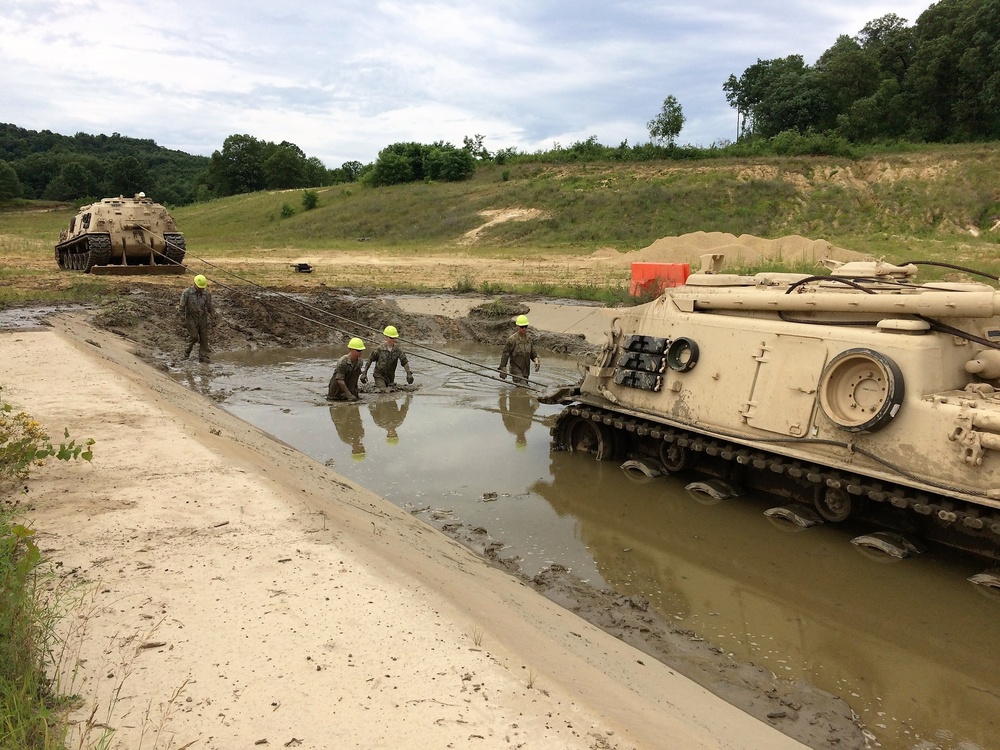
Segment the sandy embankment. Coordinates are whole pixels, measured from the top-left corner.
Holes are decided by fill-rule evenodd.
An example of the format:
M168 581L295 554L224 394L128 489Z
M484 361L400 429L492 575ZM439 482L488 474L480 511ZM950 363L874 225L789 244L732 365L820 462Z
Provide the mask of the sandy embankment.
M201 748L291 747L312 748L790 748L802 746L539 595L415 518L238 419L143 364L113 335L87 327L80 316L59 318L53 331L0 333L0 380L7 400L32 414L56 437L67 427L74 437L96 439L93 463L50 463L31 480L25 498L42 547L69 582L82 582L83 603L66 621L75 645L65 657L63 688L85 696L78 718L89 716L116 728L114 747Z

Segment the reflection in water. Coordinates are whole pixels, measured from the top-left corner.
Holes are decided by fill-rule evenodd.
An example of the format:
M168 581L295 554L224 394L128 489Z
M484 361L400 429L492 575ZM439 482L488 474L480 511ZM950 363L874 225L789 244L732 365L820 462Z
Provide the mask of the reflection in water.
M620 470L575 454L557 453L551 456L551 477L532 486L559 513L578 518L580 534L607 583L624 594L642 593L668 618L681 621L707 639L784 677L802 678L846 699L886 748L996 748L1000 730L1000 677L996 669L1000 646L994 623L999 610L962 580L966 574L955 560L924 558L887 566L857 553L837 527L821 527L794 534L780 534L761 512L764 506L751 499L702 505L674 479L631 485L625 493Z
M211 367L202 365L196 369L192 367L185 367L183 372L186 384L190 389L208 397L212 397L212 376Z
M386 432L386 442L390 445L395 445L399 442L398 429L402 424L407 414L412 398L412 393L407 393L401 406L395 398L379 398L369 403L369 409L373 422Z
M1000 604L963 580L983 567L944 551L889 564L866 557L848 542L852 532L837 524L793 532L763 516L764 500L752 496L704 505L705 494L690 495L675 478L638 481L615 465L580 454L548 452L548 426L560 407L539 403L528 389L512 389L433 362L421 369L423 388L416 395L366 396L364 410L351 403L329 405L321 399L337 349L306 352L268 351L218 357L211 373L177 372L179 380L202 392L211 385L224 407L322 462L332 459L341 473L401 506L446 509L464 524L483 527L510 547L503 554L518 555L528 576L556 561L597 586L609 586L627 595L642 593L666 617L741 658L761 665L784 677L804 679L846 699L885 750L1000 748L1000 693L998 620ZM575 362L552 357L546 369L569 383L577 378ZM461 353L492 360L495 351L469 348ZM356 445L371 454L368 461L350 462ZM406 432L399 444L380 440L392 430ZM380 438L363 444L366 427Z
M515 445L520 451L527 448L527 432L531 426L535 413L538 409L539 405L538 399L529 390L519 387L511 389L502 388L499 395L498 407L504 427L511 434L515 436Z
M366 452L363 442L365 432L361 417L360 407L357 402L339 402L329 407L330 417L334 424L337 434L342 441L351 448L352 458L356 461L364 460Z

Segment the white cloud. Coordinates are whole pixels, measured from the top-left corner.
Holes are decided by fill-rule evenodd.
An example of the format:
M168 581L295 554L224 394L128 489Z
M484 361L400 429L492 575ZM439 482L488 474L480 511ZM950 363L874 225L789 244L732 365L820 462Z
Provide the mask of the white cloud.
M349 160L372 161L382 147L398 141L449 141L459 144L463 135L485 134L487 148L515 147L530 151L595 135L606 144L647 141L646 122L657 113L667 93L677 96L688 120L679 140L704 145L735 135L735 117L724 100L722 82L758 60L798 53L811 63L842 34L855 34L869 21L891 12L914 22L929 2L845 0L831 5L805 0L766 3L726 0L683 3L629 0L499 0L488 7L468 0L378 1L347 0L290 7L261 0L204 0L196 5L173 0L0 0L0 68L5 96L3 120L25 128L71 134L79 131L151 138L163 146L208 155L232 133L248 133L263 140L289 140L332 167Z

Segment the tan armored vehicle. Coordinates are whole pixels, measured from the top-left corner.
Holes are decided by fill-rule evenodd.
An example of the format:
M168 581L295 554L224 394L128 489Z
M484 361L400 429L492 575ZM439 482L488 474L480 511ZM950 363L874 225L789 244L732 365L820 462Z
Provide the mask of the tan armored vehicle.
M588 366L582 383L557 397L566 407L553 429L553 448L591 453L600 459L630 460L670 472L693 469L720 477L719 487L754 487L810 504L791 520L840 522L859 517L900 533L909 548L929 538L1000 560L1000 293L987 283L915 283L918 262L895 266L881 262L829 263L829 276L774 273L740 276L722 272L722 255L704 256L702 270L650 303L622 311L596 361Z
M106 198L97 203L82 207L79 212L70 222L68 229L62 231L55 249L55 259L61 269L98 273L183 273L182 263L186 249L183 235L179 233L172 217L165 208L139 193L132 198Z

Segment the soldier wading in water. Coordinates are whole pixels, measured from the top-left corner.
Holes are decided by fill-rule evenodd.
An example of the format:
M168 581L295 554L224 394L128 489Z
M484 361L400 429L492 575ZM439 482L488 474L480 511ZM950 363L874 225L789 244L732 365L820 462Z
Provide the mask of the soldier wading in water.
M384 329L385 343L377 346L371 353L361 376L361 383L367 383L369 369L374 363L374 374L375 386L382 391L395 384L395 375L398 363L402 365L405 372L407 383L412 384L414 380L406 355L395 343L399 335L396 327L389 325Z
M194 277L192 286L185 289L181 294L179 308L188 333L189 341L184 357L189 357L195 344L199 346L199 362L208 363L210 350L208 334L209 329L217 324L217 316L213 303L211 293L207 291L207 278L200 274Z
M361 338L354 337L350 340L348 347L350 351L341 357L336 366L328 386L327 400L348 401L355 401L360 400L358 383L361 370L361 353L366 348Z
M503 348L499 368L500 378L505 380L507 376L507 366L509 361L511 378L516 385L528 385L531 363L535 364L535 372L540 369L540 361L534 347L534 343L527 330L529 323L527 315L519 315L516 319L517 331L509 336Z

